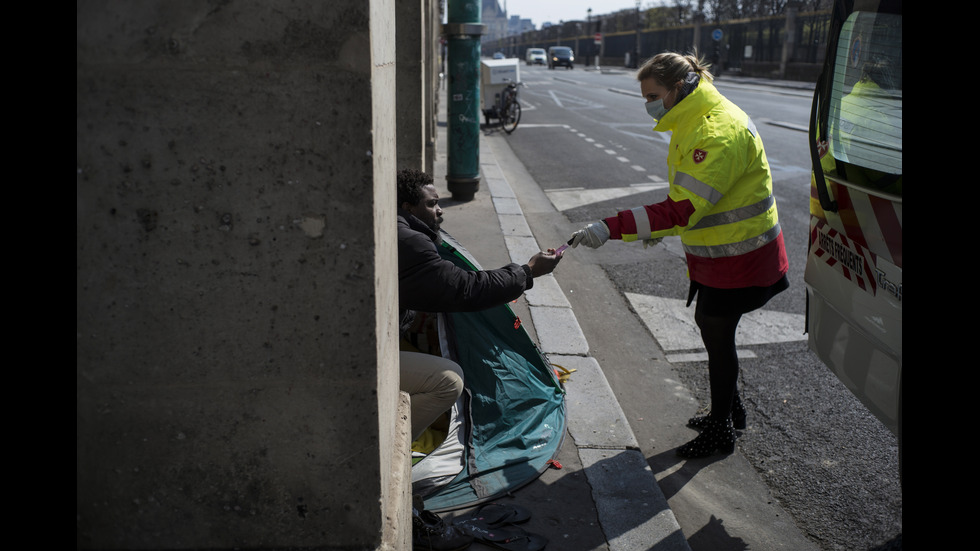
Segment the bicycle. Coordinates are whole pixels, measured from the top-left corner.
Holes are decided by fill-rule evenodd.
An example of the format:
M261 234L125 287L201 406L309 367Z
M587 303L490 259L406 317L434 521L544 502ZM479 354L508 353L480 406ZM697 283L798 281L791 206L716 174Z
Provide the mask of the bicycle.
M507 134L511 133L516 129L521 117L521 106L518 98L517 83L510 82L507 86L501 93L496 104L492 108L483 110L489 127L490 123L490 119L499 119L500 125Z

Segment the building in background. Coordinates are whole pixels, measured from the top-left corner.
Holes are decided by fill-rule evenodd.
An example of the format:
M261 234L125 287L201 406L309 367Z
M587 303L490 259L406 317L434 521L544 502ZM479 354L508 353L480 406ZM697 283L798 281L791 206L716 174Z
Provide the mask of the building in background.
M482 37L482 41L494 41L508 36L508 22L505 8L501 8L500 4L498 0L483 0L482 7L482 24L487 27Z
M508 21L507 32L508 36L513 35L520 34L524 32L536 30L532 20L527 18L522 18L518 15L510 15Z

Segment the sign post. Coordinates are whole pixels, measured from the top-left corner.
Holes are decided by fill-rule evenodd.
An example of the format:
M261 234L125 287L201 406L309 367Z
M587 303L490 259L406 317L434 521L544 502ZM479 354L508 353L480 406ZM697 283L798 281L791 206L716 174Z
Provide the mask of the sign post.
M600 63L599 63L601 55L602 34L598 32L594 34L594 45L598 47L596 48L597 54L595 57L596 64L595 67L597 71L600 69Z

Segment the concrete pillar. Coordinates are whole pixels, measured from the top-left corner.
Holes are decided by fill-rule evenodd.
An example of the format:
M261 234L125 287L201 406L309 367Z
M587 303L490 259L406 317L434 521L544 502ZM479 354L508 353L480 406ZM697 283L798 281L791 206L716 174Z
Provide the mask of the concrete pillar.
M423 134L425 142L423 154L424 164L428 173L434 169L435 162L438 113L438 88L439 84L441 39L441 19L439 11L440 0L424 0L423 5L424 22L425 34L423 42L423 58L424 62L423 81L423 88L426 100L423 105Z
M397 100L397 159L399 168L414 168L428 172L433 170L435 153L436 93L438 69L438 59L436 55L439 37L439 11L438 0L398 0L396 4Z
M778 73L778 78L782 79L786 77L787 67L795 52L797 42L796 27L797 17L800 5L798 2L791 1L787 3L786 8L785 38L782 45L781 55Z
M704 16L703 11L699 10L698 14L695 14L693 31L692 48L700 51L701 37L702 27L703 29ZM660 52L655 52L654 55L655 55Z
M76 105L76 548L81 549L221 549L244 548L407 549L409 538L407 402L398 393L395 211L395 0L276 1L244 0L229 3L117 2L77 1Z
M396 96L397 110L397 163L399 168L413 168L427 171L423 151L425 143L425 129L423 112L426 100L423 78L425 67L423 48L425 36L423 9L424 0L398 0L396 4L396 22L397 92Z

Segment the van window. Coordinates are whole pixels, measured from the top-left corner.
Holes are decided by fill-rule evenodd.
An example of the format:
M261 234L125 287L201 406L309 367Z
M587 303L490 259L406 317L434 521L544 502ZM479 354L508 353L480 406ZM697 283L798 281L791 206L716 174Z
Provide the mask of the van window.
M902 175L902 24L901 15L883 13L855 12L850 15L842 27L834 67L834 80L830 98L831 114L828 123L831 153L837 161L893 177Z

